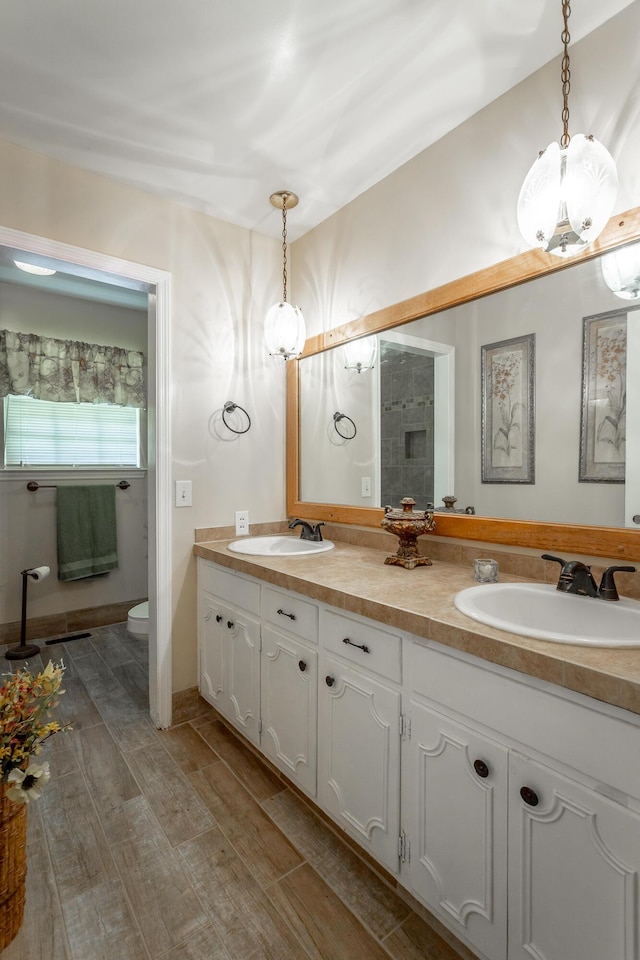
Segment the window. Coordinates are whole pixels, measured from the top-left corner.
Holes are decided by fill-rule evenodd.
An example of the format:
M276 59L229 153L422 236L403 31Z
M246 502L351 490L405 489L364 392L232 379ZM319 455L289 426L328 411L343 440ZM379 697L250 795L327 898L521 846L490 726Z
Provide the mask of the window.
M109 404L74 403L43 401L26 396L9 395L4 398L4 468L28 466L140 467L140 409Z

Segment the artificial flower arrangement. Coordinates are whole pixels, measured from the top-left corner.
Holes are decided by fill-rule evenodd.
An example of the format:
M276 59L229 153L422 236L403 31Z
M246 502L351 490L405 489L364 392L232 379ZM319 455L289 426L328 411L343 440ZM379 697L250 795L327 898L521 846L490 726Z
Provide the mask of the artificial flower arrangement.
M26 668L5 676L5 681L0 690L0 781L8 785L4 793L7 798L18 803L27 803L39 797L50 776L48 763L37 764L31 759L40 753L44 741L50 736L63 729L58 722L47 719L50 712L59 702L64 664L55 665L51 660L44 670L34 676Z

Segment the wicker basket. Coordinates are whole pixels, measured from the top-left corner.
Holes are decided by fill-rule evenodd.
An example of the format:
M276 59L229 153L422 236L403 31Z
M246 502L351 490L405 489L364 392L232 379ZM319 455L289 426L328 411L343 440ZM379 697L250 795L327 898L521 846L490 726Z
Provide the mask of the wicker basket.
M26 847L27 805L8 800L5 795L6 785L0 783L0 952L15 938L22 923L25 899L25 883L27 868Z

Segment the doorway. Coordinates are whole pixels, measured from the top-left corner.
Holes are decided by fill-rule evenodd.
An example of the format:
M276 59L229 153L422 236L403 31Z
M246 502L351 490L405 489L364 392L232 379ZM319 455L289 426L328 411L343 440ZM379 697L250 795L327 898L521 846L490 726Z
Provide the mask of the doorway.
M374 421L380 424L379 451L379 488L382 493L381 505L389 504L396 507L403 497L413 497L418 510L424 510L431 504L436 504L453 489L454 465L453 425L454 421L454 378L455 350L453 346L409 335L401 331L389 331L379 335L378 391Z
M158 727L168 727L171 722L171 626L172 620L171 597L171 515L170 481L171 465L170 398L170 302L171 274L140 264L0 226L0 246L36 259L43 265L64 263L75 276L91 279L108 279L110 283L148 291L147 353L148 359L148 459L147 467L149 548L148 553L148 583L150 606L149 639L149 694L151 718Z

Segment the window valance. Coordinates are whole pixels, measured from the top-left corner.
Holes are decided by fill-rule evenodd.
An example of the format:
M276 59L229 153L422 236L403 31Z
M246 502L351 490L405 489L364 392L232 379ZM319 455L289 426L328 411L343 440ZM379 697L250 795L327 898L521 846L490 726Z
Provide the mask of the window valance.
M108 403L133 407L145 407L145 392L143 366L144 356L141 352L118 347L55 339L32 334L0 330L0 398L9 394L29 395L36 399L64 402Z

